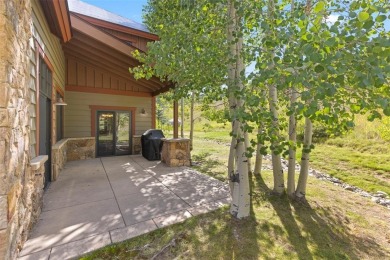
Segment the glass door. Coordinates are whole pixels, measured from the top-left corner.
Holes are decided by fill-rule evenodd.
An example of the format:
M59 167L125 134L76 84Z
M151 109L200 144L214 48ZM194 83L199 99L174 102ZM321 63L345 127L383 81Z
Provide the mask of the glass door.
M130 113L128 112L116 112L116 155L121 155L130 154Z
M97 120L98 124L97 129L97 156L102 156L125 155L131 153L131 138L130 140L131 132L131 116L130 112L120 111L99 111L97 114Z
M114 144L115 130L115 126L114 122L115 118L115 113L113 112L98 112L97 118L98 117L97 123L98 121L97 143L97 155L100 156L107 156L114 155L115 153Z

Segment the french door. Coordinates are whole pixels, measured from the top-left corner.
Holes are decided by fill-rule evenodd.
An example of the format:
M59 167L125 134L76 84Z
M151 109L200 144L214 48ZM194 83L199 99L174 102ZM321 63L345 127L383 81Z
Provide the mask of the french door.
M131 117L131 113L127 111L97 111L97 156L106 156L123 155L130 154L131 148Z

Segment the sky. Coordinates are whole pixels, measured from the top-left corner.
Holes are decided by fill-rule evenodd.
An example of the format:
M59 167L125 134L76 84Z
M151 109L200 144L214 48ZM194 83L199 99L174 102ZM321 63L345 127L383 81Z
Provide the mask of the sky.
M82 0L82 1L99 7L111 12L122 16L130 19L139 23L143 23L142 18L142 12L143 6L147 4L147 0ZM386 30L390 31L390 21L387 21L385 25Z
M82 0L82 1L93 5L104 9L111 12L130 19L137 22L142 23L142 13L143 5L146 5L147 1L148 0Z

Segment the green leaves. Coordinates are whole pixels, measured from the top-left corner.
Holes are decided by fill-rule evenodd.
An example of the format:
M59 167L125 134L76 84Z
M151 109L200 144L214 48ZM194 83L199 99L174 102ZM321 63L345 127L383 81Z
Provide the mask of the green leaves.
M319 1L321 2L318 2L315 6L313 10L316 14L317 13L321 12L325 10L326 3L323 1Z
M319 64L317 65L316 65L314 69L316 73L320 73L324 71L325 69L323 65Z
M364 11L363 11L359 13L358 16L358 20L361 22L363 22L367 20L368 18L369 20L370 14Z
M377 22L383 22L387 19L386 15L378 15L375 20Z

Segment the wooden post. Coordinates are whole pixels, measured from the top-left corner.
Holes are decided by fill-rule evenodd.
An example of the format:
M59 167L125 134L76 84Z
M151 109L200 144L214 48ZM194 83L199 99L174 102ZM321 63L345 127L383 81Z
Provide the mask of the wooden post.
M174 101L173 106L173 138L178 138L179 133L178 120L178 114L179 116L178 109L178 102L176 101Z

